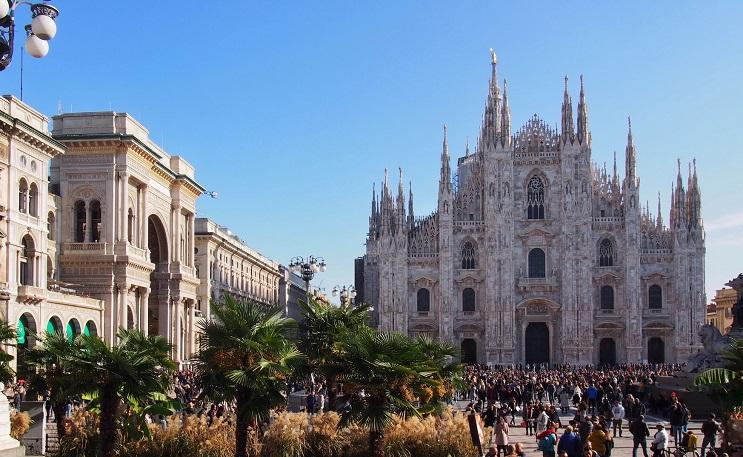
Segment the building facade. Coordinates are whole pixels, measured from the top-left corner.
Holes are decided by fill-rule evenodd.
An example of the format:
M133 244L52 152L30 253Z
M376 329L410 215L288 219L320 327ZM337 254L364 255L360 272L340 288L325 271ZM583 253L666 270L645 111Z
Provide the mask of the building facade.
M406 200L401 177L395 196L386 172L379 197L373 192L365 254L361 287L366 301L375 305L380 328L410 334L426 334L456 343L464 361L499 364L528 363L572 363L673 362L699 350L695 329L705 320L704 271L705 248L700 193L695 166L684 183L679 167L672 193L669 226L664 225L659 202L655 217L640 202L640 180L636 173L637 154L630 125L625 150L623 178L619 176L615 158L613 170L599 167L592 162L588 110L582 79L576 117L566 77L559 132L535 115L513 134L506 82L499 86L494 55L485 111L476 150L471 153L467 146L452 175L446 128L442 147L437 210L425 217L414 216L412 190Z
M55 155L51 162L51 185L59 194L57 217L59 224L59 277L62 282L78 285L89 295L103 301L105 310L103 336L113 344L118 328L137 328L147 333L165 336L173 346L173 359L182 362L190 359L195 338L194 325L199 284L195 270L194 245L195 202L204 189L194 180L194 168L181 157L169 154L149 139L148 130L126 113L97 112L93 113L67 113L53 117L53 137L67 149L65 155Z
M59 249L59 197L49 192L49 162L58 159L65 154L65 147L50 136L46 117L12 96L0 97L0 241L0 317L18 329L18 344L6 349L15 356L22 376L25 351L35 344L32 333L41 333L45 331L62 332L71 338L81 334L104 334L104 303L59 281L58 255Z
M209 316L209 303L213 300L220 301L226 292L237 299L250 299L271 306L279 303L280 284L284 278L278 263L264 256L244 243L239 237L226 227L222 226L207 218L197 218L195 238L196 242L196 268L200 283L198 297L199 309Z
M719 329L722 334L725 334L729 331L733 321L732 310L738 299L737 290L730 288L723 288L717 290L711 304L707 307L707 322Z

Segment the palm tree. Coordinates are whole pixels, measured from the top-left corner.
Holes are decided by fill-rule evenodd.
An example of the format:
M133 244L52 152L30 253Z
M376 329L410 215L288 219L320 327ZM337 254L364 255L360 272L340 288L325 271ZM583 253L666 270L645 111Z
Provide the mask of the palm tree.
M367 329L345 337L340 343L345 369L339 376L349 397L350 406L343 409L341 424L356 423L369 428L369 451L375 457L384 456L383 440L385 428L391 423L395 415L407 416L418 415L440 409L445 399L451 395L453 383L459 369L457 364L452 361L456 351L451 345L424 338L413 339L397 333L379 332Z
M213 319L200 321L199 353L196 362L203 397L212 401L236 402L236 457L247 457L248 451L249 425L255 430L258 422L267 419L270 409L285 402L284 391L286 387L285 378L301 354L286 336L293 324L293 320L281 317L281 308L270 308L253 301L237 301L229 295L225 295L224 302L212 304Z
M12 381L15 376L15 371L11 368L10 363L14 358L4 350L0 348L0 382L7 384ZM0 320L0 343L10 345L15 342L17 335L15 329L6 322Z
M723 426L728 434L730 430L729 419L734 416L743 417L743 339L732 339L729 350L724 353L723 357L726 361L726 366L721 368L711 368L696 376L694 383L698 390L705 392L712 398L720 402L727 413L723 418Z
M82 351L82 345L79 339L71 340L60 332L58 333L46 333L40 347L29 350L27 355L28 361L35 367L29 383L34 386L41 386L38 391L49 390L59 439L61 440L65 433L64 421L65 413L65 407L69 400L81 392L83 386L78 381L71 371L69 361L74 358L75 354Z
M154 394L165 393L172 382L175 364L169 357L171 346L163 336L146 336L138 330L130 330L120 329L117 335L118 344L110 348L100 337L84 335L75 340L77 352L65 356L63 362L82 392L92 394L97 400L100 410L100 431L101 445L100 456L107 457L113 456L117 438L117 424L122 408L122 400L145 402L151 401Z
M308 368L313 371L317 370L325 377L328 387L328 403L331 410L335 410L337 394L337 377L344 367L336 343L347 333L353 334L367 326L368 313L372 307L367 304L353 305L348 302L342 303L337 307L327 302L310 298L308 304L300 300L299 304L303 317L300 327L299 349L305 354L308 360Z

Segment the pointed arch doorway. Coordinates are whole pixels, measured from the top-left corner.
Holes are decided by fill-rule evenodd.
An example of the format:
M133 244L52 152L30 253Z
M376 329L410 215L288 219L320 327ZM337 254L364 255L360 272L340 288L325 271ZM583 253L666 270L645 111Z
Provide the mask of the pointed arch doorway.
M461 343L461 359L462 363L467 364L473 364L477 363L477 344L475 340L470 338L464 338Z
M546 322L530 322L526 328L524 336L524 359L526 364L533 364L550 363L550 332Z

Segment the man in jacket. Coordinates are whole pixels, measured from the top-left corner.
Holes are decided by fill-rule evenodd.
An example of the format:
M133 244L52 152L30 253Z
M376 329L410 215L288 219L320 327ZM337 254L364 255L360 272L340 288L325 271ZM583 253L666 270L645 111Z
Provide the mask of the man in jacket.
M567 453L568 457L579 457L581 453L582 445L580 438L571 425L566 427L564 434L560 438L557 449L558 453L564 452Z
M650 435L650 431L645 421L644 415L640 415L629 425L629 430L633 437L633 451L632 456L637 457L637 451L638 447L642 447L643 455L644 457L648 457L647 446L647 439Z
M613 406L611 410L612 414L613 434L615 436L622 437L622 423L625 416L625 409L618 400L615 400ZM618 435L616 434L618 429Z

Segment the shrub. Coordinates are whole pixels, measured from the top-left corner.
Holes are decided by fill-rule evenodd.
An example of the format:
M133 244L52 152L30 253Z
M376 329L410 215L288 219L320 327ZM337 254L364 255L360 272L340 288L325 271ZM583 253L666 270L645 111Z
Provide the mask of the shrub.
M11 427L10 436L15 439L19 439L28 432L32 423L29 414L25 412L15 412L10 415Z

